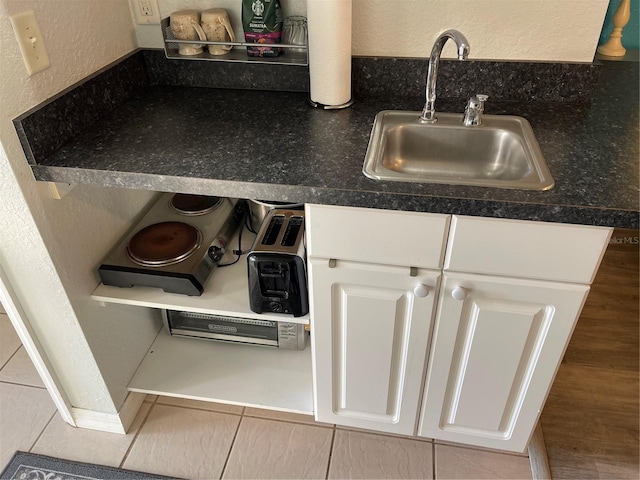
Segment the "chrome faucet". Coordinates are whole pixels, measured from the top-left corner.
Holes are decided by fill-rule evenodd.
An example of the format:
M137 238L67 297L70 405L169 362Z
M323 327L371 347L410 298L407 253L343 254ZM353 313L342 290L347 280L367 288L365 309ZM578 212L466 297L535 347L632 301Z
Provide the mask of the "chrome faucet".
M468 101L465 111L463 122L464 126L478 126L482 125L482 115L484 111L484 104L488 98L488 95L480 94L474 94Z
M447 30L439 35L433 46L429 61L428 71L426 79L426 102L422 114L418 120L422 123L434 123L438 120L435 115L436 85L438 67L441 54L443 48L448 39L452 39L457 45L458 60L463 60L467 59L470 49L469 43L465 36L460 32L456 30Z

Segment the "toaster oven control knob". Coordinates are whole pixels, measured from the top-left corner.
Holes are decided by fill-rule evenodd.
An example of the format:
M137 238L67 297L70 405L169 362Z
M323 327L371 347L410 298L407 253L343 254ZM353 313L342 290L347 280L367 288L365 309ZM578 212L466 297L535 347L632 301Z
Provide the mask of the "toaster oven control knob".
M426 297L428 296L430 291L429 287L423 284L417 284L414 288L413 290L414 294L418 297Z
M458 286L453 289L451 294L454 299L457 300L464 300L467 296L467 290L462 287Z

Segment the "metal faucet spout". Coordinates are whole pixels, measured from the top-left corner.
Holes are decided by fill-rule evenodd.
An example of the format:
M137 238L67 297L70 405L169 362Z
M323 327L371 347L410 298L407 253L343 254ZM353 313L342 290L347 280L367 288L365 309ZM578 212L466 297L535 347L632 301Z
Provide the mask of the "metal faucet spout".
M451 39L456 43L457 49L458 59L463 60L467 59L470 51L469 43L465 36L460 32L456 30L447 30L439 35L434 44L430 56L427 76L426 79L426 102L422 114L418 120L422 123L434 123L438 120L435 115L436 84L439 62L442 50L447 40Z

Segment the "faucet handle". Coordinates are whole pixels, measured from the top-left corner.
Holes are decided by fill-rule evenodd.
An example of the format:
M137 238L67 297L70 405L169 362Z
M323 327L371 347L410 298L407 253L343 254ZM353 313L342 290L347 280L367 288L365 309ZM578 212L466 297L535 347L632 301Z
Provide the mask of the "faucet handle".
M488 100L489 96L485 94L476 94L476 98L478 99L479 103L479 107L483 112L484 110L484 103Z
M476 94L471 96L469 100L465 109L465 113L463 123L466 126L478 126L482 124L482 115L484 111L484 104L490 96L483 94Z
M484 103L488 100L489 96L485 94L476 94L472 96L471 96L468 102L467 108L474 108L482 110L484 109Z

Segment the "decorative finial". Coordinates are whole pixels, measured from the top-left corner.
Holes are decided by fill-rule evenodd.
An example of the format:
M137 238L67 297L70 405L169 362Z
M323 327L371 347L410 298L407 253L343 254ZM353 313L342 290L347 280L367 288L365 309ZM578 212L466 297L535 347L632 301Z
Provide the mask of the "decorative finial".
M607 56L620 57L625 55L626 51L621 42L623 28L628 22L630 18L630 0L621 0L621 1L613 17L613 22L614 28L607 41L607 42L597 48L597 53Z

